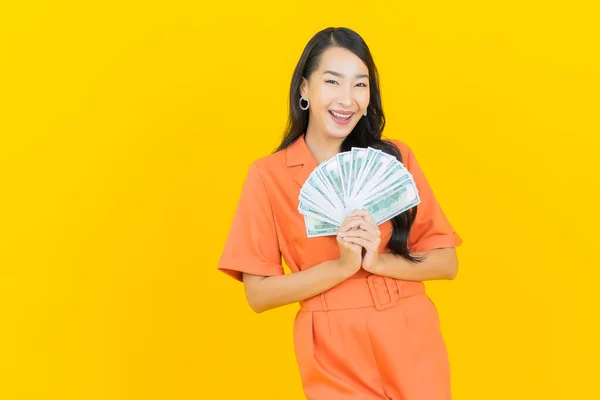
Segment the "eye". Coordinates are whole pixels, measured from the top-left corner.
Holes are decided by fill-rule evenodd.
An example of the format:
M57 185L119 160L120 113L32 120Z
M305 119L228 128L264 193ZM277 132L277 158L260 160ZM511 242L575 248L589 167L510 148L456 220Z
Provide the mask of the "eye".
M326 83L332 82L337 83L335 80L327 80Z
M366 84L362 83L357 84L359 85L363 85L363 87L366 87Z

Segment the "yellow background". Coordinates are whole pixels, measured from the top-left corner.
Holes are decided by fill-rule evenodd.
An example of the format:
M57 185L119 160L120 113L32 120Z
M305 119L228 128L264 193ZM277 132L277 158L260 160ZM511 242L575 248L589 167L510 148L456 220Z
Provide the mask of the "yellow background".
M438 308L451 361L455 399L598 399L598 284L598 189L600 72L598 13L591 2L485 1L442 2L293 2L289 3L119 2L6 2L0 9L0 329L0 399L303 399L292 346L292 324L297 304L255 315L245 303L242 285L215 270L249 163L271 151L279 142L287 117L287 97L293 68L310 36L329 25L354 28L368 42L380 72L387 136L403 140L413 148L446 214L465 242L458 250L460 265L457 280L426 283Z

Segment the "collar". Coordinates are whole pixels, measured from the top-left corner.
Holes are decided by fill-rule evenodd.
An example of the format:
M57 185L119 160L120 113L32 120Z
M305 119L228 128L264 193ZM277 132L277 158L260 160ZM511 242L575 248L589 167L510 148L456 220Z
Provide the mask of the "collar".
M308 148L305 141L305 133L303 133L290 145L286 149L286 162L288 167L313 163L316 163L312 154Z
M301 165L301 167L296 169L294 176L295 180L302 186L310 174L317 166L316 160L308 148L305 141L305 133L304 133L296 139L291 145L286 148L286 163L287 167L295 167Z

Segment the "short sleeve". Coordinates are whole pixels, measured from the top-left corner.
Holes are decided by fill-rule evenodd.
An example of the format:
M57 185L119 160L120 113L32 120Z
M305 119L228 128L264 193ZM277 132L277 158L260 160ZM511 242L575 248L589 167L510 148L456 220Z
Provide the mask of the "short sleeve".
M254 162L249 168L247 175L243 184L241 193L217 269L240 281L243 281L243 272L264 276L283 275L284 271L281 262L281 253L279 249L276 229L272 207L258 168Z
M408 155L408 159L405 164L406 167L412 175L416 185L421 202L417 207L417 214L410 231L408 243L409 251L414 252L420 252L427 251L438 248L453 247L459 246L463 242L462 239L454 230L436 199L434 193L427 180L412 150L409 148Z

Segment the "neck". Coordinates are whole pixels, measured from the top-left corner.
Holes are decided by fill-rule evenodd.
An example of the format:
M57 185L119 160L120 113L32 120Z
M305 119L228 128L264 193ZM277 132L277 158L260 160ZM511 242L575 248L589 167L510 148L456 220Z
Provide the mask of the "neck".
M329 137L323 134L320 134L307 130L305 137L305 141L308 148L316 160L318 164L331 158L340 152L342 142L346 138L335 138Z

